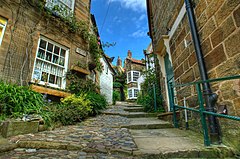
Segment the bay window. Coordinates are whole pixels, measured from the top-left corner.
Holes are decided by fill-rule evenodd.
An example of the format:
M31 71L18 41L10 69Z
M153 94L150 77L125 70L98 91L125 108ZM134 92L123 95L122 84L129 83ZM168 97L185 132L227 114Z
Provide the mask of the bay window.
M139 88L129 88L128 91L128 99L137 99L139 90L137 89Z
M140 72L138 71L129 71L127 74L127 83L133 82L137 82L137 81L140 76Z
M67 72L67 67L68 55L69 49L46 38L42 37L41 37L39 41L39 45L37 51L37 55L35 61L33 73L32 78L32 82L37 83L44 85L48 85L52 87L64 89L66 84L65 77L64 78L66 70Z

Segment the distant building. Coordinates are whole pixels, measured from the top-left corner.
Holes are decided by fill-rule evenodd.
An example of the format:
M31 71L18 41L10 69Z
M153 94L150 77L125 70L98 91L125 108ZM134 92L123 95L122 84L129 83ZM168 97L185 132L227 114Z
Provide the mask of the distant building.
M142 72L145 68L145 65L143 61L134 59L132 57L132 53L129 49L128 52L127 57L124 62L124 66L126 74L128 91L127 90L128 95L128 99L137 99L138 94L139 90L137 81L141 74L141 70Z

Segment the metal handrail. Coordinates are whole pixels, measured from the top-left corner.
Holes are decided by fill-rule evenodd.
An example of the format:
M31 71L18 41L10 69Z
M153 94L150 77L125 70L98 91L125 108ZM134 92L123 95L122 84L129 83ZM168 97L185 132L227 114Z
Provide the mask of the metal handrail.
M224 77L220 78L212 79L204 81L190 82L190 83L174 85L172 84L168 85L170 86L170 91L171 97L169 97L174 99L174 88L179 87L183 87L188 86L195 85L197 90L197 94L199 105L199 109L194 108L190 108L182 106L177 105L170 101L170 105L172 106L173 110L173 119L174 125L177 129L178 125L176 114L176 108L184 109L195 112L199 113L201 118L201 123L203 131L204 139L204 145L206 146L210 146L210 141L209 137L207 124L206 119L206 115L212 115L218 117L229 119L233 120L240 121L240 117L222 114L206 111L204 107L204 102L203 95L202 91L201 86L203 83L206 83L230 80L239 79L240 79L240 75L238 75L234 76ZM174 101L173 99L172 101Z

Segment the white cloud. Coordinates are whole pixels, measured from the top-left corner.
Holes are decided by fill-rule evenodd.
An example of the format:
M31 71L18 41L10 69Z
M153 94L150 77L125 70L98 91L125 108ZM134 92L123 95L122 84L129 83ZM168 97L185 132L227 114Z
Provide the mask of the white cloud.
M147 35L146 29L142 29L144 28L140 29L136 31L131 34L130 33L130 37L137 38L146 37Z
M122 21L119 17L115 16L113 19L113 21L117 23L121 23Z
M112 0L112 2L120 2L122 6L124 6L126 8L133 9L131 10L138 11L145 11L146 9L146 0Z
M139 17L139 21L143 20L143 18L144 20L146 16L147 15L143 14Z

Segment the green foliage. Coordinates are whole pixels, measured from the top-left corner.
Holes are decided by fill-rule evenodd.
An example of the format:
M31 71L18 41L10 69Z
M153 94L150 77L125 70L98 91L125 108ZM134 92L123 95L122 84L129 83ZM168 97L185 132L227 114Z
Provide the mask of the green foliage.
M113 99L112 97L113 101L113 105L117 104L116 103L116 101L120 101L121 97L119 92L115 90L113 92Z
M61 101L61 104L57 105L54 111L55 114L54 119L55 122L59 121L64 125L70 125L80 121L87 117L92 111L91 101L86 98L86 94L80 94L79 96L73 95L67 97Z
M96 83L95 85L91 80L88 80L80 78L75 74L71 72L67 72L66 77L70 82L70 83L67 89L72 93L76 94L77 95L81 94L81 93L94 92L98 89L99 89L97 85L96 87Z
M113 82L113 86L114 88L118 88L123 87L122 83L118 82Z
M8 84L1 81L0 84L0 114L4 114L6 116L16 117L20 117L24 114L41 114L43 105L44 105L43 98L41 94L33 91L30 88L11 84Z
M89 105L91 105L93 109L92 114L93 115L99 114L101 110L105 109L107 105L107 101L106 101L105 97L97 93L93 92L88 92L86 97L90 102L91 100L91 104Z
M94 62L96 65L97 70L101 72L102 70L102 65L100 61L101 56L103 51L100 48L98 44L98 40L96 36L93 34L92 33L89 37L89 51L92 56L92 57L94 60Z
M154 112L154 86L155 88L156 95L157 111L160 112L164 112L164 107L163 109L162 103L161 92L159 87L157 87L156 81L157 81L154 69L150 69L146 71L145 70L142 74L145 76L145 80L144 82L141 86L142 90L141 93L139 93L137 101L137 103L143 105L145 111L148 112Z

